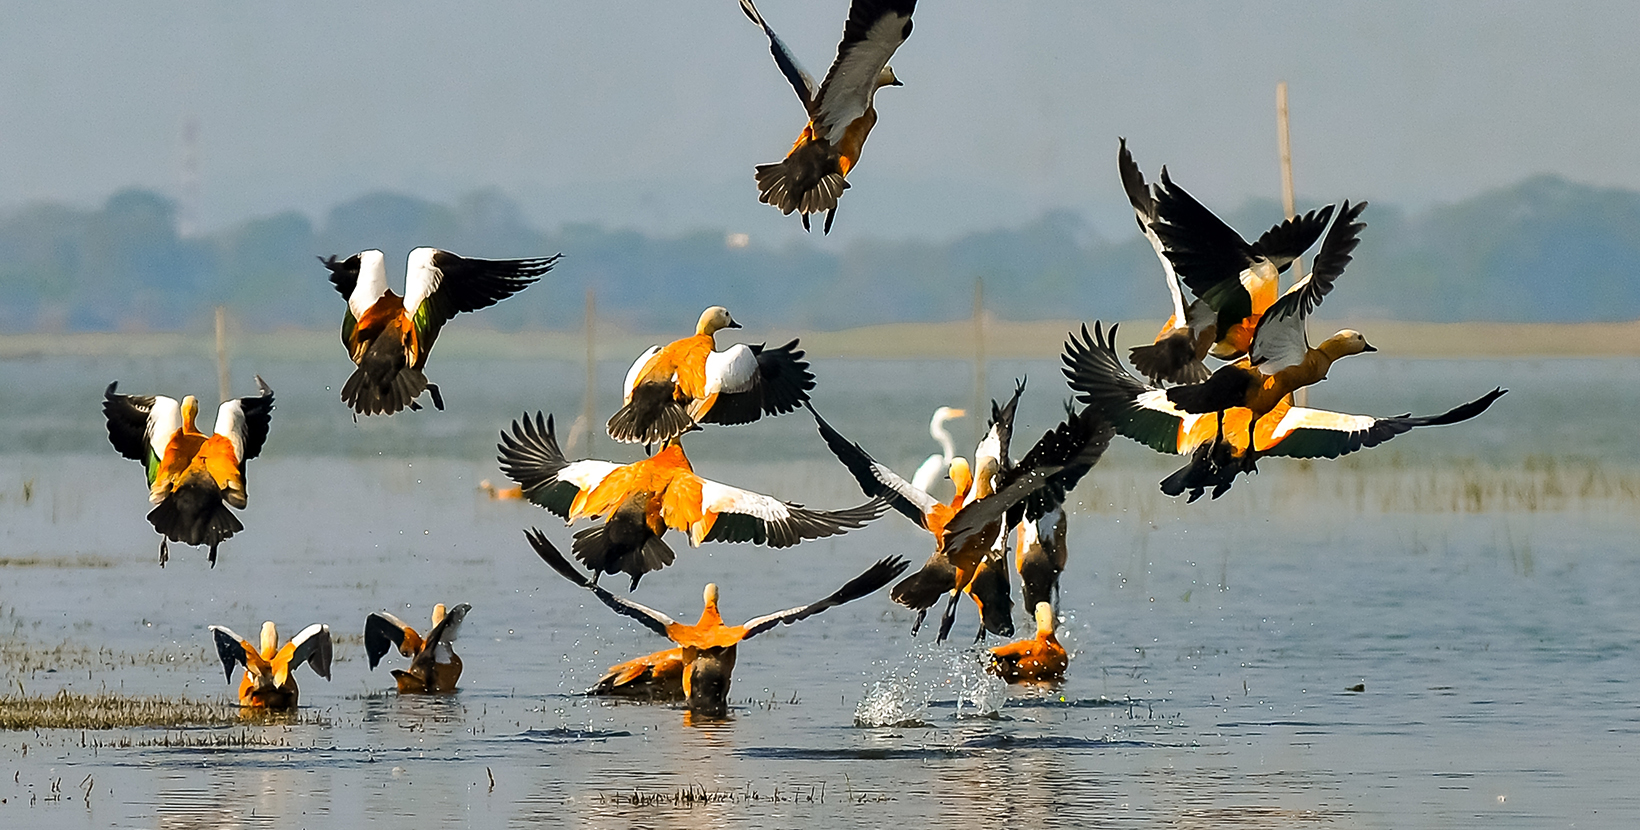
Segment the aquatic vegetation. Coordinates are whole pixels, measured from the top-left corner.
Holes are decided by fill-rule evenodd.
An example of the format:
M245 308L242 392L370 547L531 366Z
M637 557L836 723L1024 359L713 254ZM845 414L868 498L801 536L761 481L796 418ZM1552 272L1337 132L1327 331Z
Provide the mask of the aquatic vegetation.
M110 568L116 564L114 560L104 557L85 555L69 557L48 557L37 555L15 557L0 557L0 568Z
M10 695L0 697L0 730L58 729L100 730L139 727L175 729L186 727L235 725L241 723L238 708L220 703L161 697L131 697L105 692L85 694L62 690L48 696Z
M203 647L162 647L143 652L127 652L65 640L51 646L13 637L0 638L0 676L28 675L43 671L54 671L100 669L110 670L123 667L140 666L144 667L203 664L215 657Z

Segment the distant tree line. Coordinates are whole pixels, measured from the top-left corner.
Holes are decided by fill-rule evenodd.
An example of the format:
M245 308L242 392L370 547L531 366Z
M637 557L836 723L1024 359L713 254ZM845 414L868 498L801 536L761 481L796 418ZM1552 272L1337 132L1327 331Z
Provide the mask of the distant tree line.
M415 245L435 245L473 256L504 257L565 253L563 264L539 289L484 313L484 324L498 328L570 328L579 325L585 286L598 288L600 315L637 330L686 328L698 306L725 303L742 319L795 327L836 328L887 322L949 320L969 316L975 279L985 279L987 308L1002 319L1162 317L1166 296L1150 248L1137 233L1102 238L1075 212L1052 211L1020 226L974 233L946 242L863 240L834 253L806 244L734 247L723 233L705 232L667 238L573 223L548 231L530 227L515 204L495 193L477 193L449 205L388 193L370 194L334 207L318 225L300 213L281 213L190 239L179 236L175 203L154 192L126 189L92 211L39 202L0 215L0 331L170 329L201 325L221 303L255 329L337 325L342 308L315 256L379 247L389 254L391 284L398 285L405 254ZM1324 316L1413 320L1606 321L1640 319L1640 194L1540 176L1460 202L1414 213L1375 203L1364 216L1369 225L1351 268L1327 303ZM1274 202L1252 201L1225 217L1250 238L1281 217Z

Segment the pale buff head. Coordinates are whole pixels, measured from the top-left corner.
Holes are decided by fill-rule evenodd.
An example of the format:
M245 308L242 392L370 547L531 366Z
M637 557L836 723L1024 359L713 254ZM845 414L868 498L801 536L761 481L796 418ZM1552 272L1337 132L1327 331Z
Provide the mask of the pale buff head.
M1316 348L1335 360L1347 356L1368 352L1378 351L1364 337L1361 333L1352 329L1344 329L1330 337Z
M697 324L697 334L704 334L709 335L726 328L741 328L740 324L734 321L727 309L721 306L714 306L704 310Z
M264 659L271 659L278 648L278 635L274 621L265 621L260 631L260 652Z
M435 627L443 621L447 613L446 605L439 603L433 606L431 618L432 623Z
M711 609L716 607L718 600L718 586L714 583L708 583L705 587L703 593L703 603L706 608Z
M186 395L181 402L180 409L183 424L190 429L194 429L199 407L198 401L196 397L192 395Z
M1056 629L1056 616L1049 602L1038 602L1034 612L1038 636L1045 637L1053 635Z
M959 498L967 493L973 481L969 462L960 456L952 459L949 469L948 476L955 486Z

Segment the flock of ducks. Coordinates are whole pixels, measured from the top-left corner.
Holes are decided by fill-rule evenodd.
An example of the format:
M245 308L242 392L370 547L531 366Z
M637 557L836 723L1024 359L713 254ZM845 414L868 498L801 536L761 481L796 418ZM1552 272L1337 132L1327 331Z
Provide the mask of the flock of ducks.
M1171 316L1153 342L1130 351L1145 381L1128 372L1114 348L1116 326L1072 333L1062 359L1072 393L1064 418L1016 460L1009 451L1023 380L1004 404L993 400L986 431L969 459L958 455L945 423L968 413L941 407L928 427L940 447L908 481L839 432L814 406L815 377L798 344L717 346L717 334L742 327L723 306L706 308L691 335L644 351L624 378L622 405L606 422L612 440L643 445L643 457L625 462L565 457L550 413L516 419L500 435L497 462L516 487L481 486L494 497L526 499L575 526L568 558L536 527L524 532L536 555L567 581L669 641L671 647L612 666L587 693L682 701L696 716L724 717L739 643L889 587L892 600L916 612L913 635L943 598L937 639L947 639L966 596L979 616L975 640L1013 636L1013 572L1035 635L990 650L991 668L1010 682L1062 679L1069 657L1055 635L1060 580L1068 555L1065 501L1118 435L1191 461L1161 484L1169 494L1219 495L1264 456L1336 457L1415 428L1474 418L1504 392L1501 388L1439 416L1376 418L1295 407L1291 393L1322 380L1337 359L1374 350L1360 333L1346 329L1311 348L1305 322L1339 278L1360 238L1363 203L1330 206L1284 221L1250 244L1163 173L1148 185L1123 141L1118 170L1141 230L1156 250L1172 301ZM321 260L346 304L340 339L355 367L340 396L355 418L446 405L425 369L437 335L451 318L510 298L552 271L561 256L485 261L423 246L410 252L402 296L387 286L385 256L378 250ZM214 568L219 545L244 528L232 509L247 506L246 463L258 456L269 433L274 392L257 376L259 394L222 403L211 435L197 429L198 400L104 392L109 441L124 456L144 464L163 567L170 542L207 547ZM892 510L929 532L932 552L917 571L902 557L883 558L821 600L727 626L718 610L719 588L707 584L698 622L683 623L599 585L601 575L625 574L634 592L644 577L675 562L668 532L684 534L691 548L710 541L785 547L858 529ZM854 0L836 60L820 85L801 69L750 0L740 8L766 34L775 61L804 104L810 119L785 160L755 169L760 200L803 219L823 211L828 231L876 115L874 92L899 83L887 61L910 34L914 0ZM696 475L683 443L691 431L747 424L807 409L824 444L858 483L865 502L824 511ZM265 622L257 645L222 626L210 627L229 680L242 667L238 698L245 707L280 709L298 705L294 670L305 664L329 680L332 648L329 626L314 623L282 646L273 622ZM411 662L393 674L401 694L454 692L464 667L452 648L471 606L439 604L425 636L384 610L367 615L363 635L371 670L394 648ZM1320 239L1312 271L1278 295L1278 277ZM955 493L944 500L931 494L946 479Z

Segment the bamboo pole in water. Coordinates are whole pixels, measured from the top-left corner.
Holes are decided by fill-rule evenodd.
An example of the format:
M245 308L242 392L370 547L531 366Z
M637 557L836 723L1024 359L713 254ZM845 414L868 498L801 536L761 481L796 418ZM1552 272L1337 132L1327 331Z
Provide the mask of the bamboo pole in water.
M1289 126L1288 89L1285 80L1277 83L1276 95L1277 99L1278 143L1281 175L1283 206L1286 217L1290 219L1296 215L1296 202L1292 168ZM1304 272L1303 261L1301 257L1293 263L1292 272L1295 280L1302 279ZM1307 406L1307 387L1297 391L1294 401L1297 406Z
M595 289L589 285L586 292L586 301L584 327L585 331L585 379L586 383L583 406L583 417L586 429L585 434L585 445L581 453L586 456L592 456L594 440L597 432L596 425L596 337L595 328L596 312Z
M217 368L219 387L219 401L225 401L229 400L230 384L225 325L226 313L225 307L218 305L215 310L215 341Z
M974 374L974 405L971 412L975 414L973 422L979 427L976 442L984 435L987 416L990 411L986 404L986 352L985 335L983 277L977 277L975 284L973 307Z

